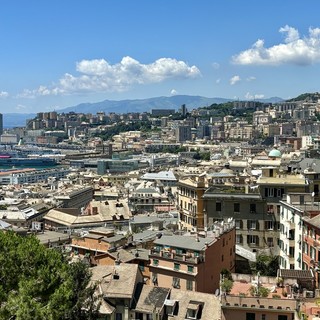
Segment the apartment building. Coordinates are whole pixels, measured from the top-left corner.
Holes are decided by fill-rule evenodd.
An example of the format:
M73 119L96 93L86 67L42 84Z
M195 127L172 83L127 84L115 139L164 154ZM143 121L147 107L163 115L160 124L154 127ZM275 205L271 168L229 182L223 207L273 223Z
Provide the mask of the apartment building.
M178 185L178 189L177 202L179 207L181 227L188 230L192 230L192 228L204 229L204 224L203 201L202 197L206 189L205 176L203 175L194 175L179 180Z
M210 226L216 221L220 221L226 218L233 218L235 222L236 232L236 244L240 245L248 249L255 251L276 246L278 237L278 225L272 210L268 211L267 202L260 194L257 188L250 189L250 187L239 186L239 187L214 186L206 190L203 196L207 225Z
M162 237L154 241L154 247L150 253L150 269L152 282L154 286L170 287L191 291L196 291L208 293L214 293L219 287L220 275L221 269L226 269L232 272L235 267L235 233L234 222L230 220L227 222L216 223L210 231L200 233L180 235L162 235Z
M285 200L280 200L280 236L279 240L280 254L279 264L281 269L289 269L302 270L302 248L303 244L302 235L303 226L304 206L310 194L296 193L287 193Z

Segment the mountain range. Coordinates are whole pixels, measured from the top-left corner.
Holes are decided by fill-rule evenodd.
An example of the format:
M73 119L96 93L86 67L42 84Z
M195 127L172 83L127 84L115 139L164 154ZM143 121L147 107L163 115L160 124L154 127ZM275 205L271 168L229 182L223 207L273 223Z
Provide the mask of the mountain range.
M234 101L234 99L218 98L209 98L200 96L180 95L174 95L176 96L164 97L166 96L145 99L123 100L116 101L114 100L106 100L95 103L85 103L57 110L60 113L76 112L77 113L90 113L95 114L102 111L107 113L112 112L120 113L137 112L149 112L153 109L173 109L178 110L182 104L186 105L187 109L191 110L196 108L229 102L230 101ZM25 126L26 120L33 118L37 115L33 114L8 113L3 115L4 128L10 128L14 127ZM284 100L277 97L273 97L268 99L260 99L256 101L267 103L276 103Z

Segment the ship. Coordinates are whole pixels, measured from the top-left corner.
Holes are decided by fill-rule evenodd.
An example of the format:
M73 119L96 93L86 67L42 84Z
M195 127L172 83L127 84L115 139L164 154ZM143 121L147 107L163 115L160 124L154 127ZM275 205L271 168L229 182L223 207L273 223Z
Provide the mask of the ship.
M5 166L30 167L46 167L53 166L57 165L57 161L54 159L46 157L40 157L34 158L36 157L12 157L9 155L0 155L0 166Z

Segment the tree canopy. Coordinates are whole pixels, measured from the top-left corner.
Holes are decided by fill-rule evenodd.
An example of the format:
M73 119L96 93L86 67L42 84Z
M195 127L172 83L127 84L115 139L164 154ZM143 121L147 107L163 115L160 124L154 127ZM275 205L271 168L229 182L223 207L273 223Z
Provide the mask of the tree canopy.
M254 273L258 273L258 271L261 276L275 276L277 275L277 271L279 267L279 260L278 256L259 254L257 257L256 262L251 265L252 270Z
M47 319L94 319L98 307L97 298L94 294L95 290L94 286L89 284L91 275L87 266L81 262L69 263L62 253L55 249L48 249L43 246L35 236L22 237L12 232L0 232L0 311L0 319L34 320Z

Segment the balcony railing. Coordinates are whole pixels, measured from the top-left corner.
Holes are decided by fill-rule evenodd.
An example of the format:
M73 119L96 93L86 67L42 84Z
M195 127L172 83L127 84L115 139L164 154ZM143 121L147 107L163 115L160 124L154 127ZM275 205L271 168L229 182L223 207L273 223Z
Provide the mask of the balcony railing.
M200 264L198 263L204 262L204 258L201 254L200 256L195 256L191 254L182 254L176 253L172 251L160 250L152 249L150 252L150 256L153 257L161 257L165 259L177 261L182 262L186 262L196 264Z

